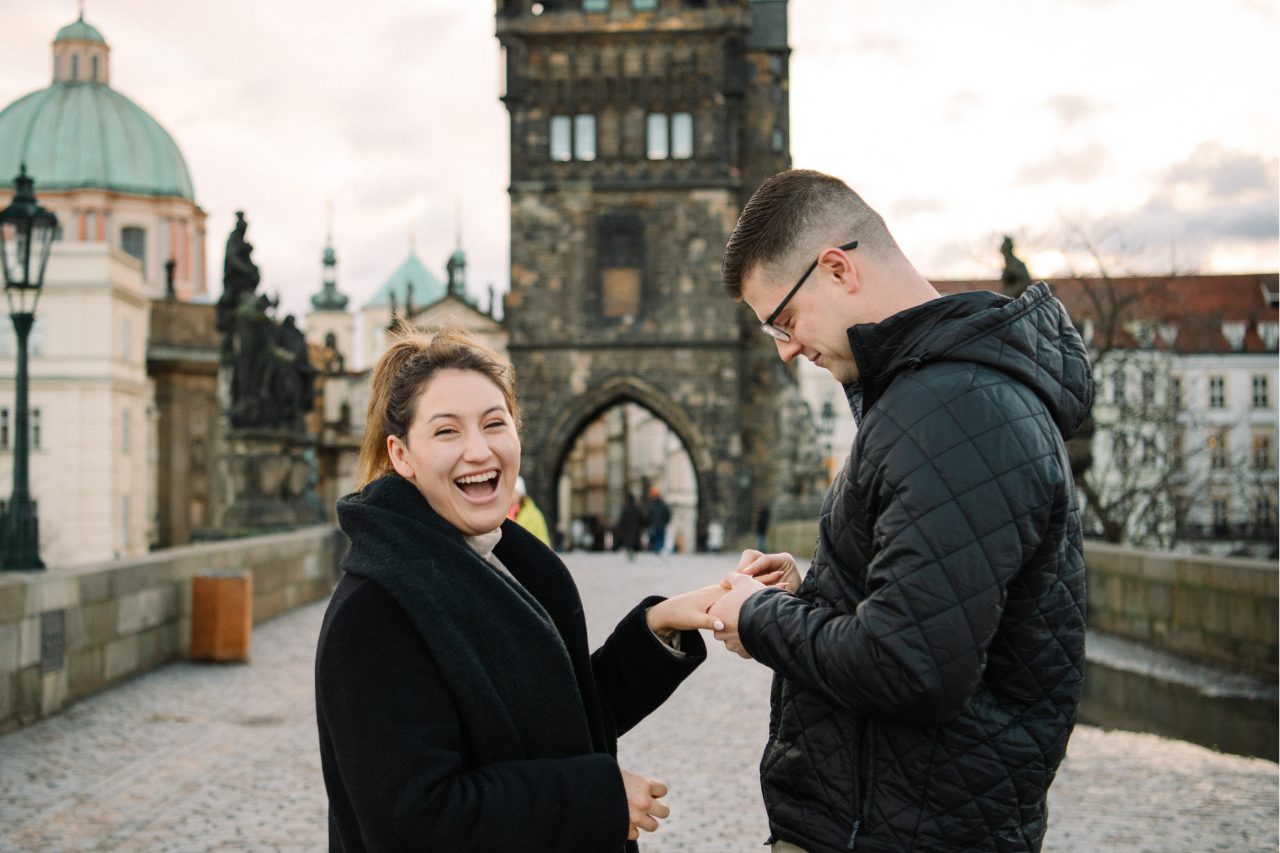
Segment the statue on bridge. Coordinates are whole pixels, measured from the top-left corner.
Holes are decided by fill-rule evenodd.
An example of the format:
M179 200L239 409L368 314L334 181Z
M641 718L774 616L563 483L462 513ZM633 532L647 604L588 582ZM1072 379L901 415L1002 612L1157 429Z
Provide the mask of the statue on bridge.
M1023 261L1014 255L1013 250L1014 243L1011 237L1007 235L1003 239L1001 250L1005 262L1005 266L1001 276L1001 284L1004 295L1014 298L1021 296L1032 284L1032 279L1027 266Z

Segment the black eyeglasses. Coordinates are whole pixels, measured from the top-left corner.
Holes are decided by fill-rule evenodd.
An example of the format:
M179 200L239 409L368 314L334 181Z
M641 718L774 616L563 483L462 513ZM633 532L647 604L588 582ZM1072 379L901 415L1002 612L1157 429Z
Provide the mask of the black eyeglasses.
M790 334L772 325L792 298L816 267L821 254L807 268L804 273L775 309L761 325L762 330L768 335L781 342L791 342ZM849 251L857 248L859 242L855 240L838 247L841 251Z

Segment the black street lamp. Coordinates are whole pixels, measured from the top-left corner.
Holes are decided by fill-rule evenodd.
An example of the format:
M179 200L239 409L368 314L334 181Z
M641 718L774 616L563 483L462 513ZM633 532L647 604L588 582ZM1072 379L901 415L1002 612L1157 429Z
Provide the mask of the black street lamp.
M34 181L28 177L24 163L15 181L15 195L10 206L0 213L0 263L3 267L5 291L17 339L17 357L13 493L7 505L0 503L0 570L24 571L45 569L40 558L37 507L30 494L28 471L29 430L28 393L28 337L34 322L35 312L57 223L56 216L36 203Z

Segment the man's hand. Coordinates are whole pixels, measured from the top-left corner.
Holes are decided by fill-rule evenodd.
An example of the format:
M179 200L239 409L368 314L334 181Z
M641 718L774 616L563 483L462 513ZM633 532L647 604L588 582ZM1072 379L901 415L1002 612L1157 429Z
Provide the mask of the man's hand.
M651 631L661 637L670 638L680 631L701 629L714 630L723 626L713 617L708 614L709 608L726 593L725 589L718 585L713 585L668 598L650 607L646 613L646 622Z
M651 832L658 830L658 818L667 818L670 812L668 806L659 798L667 795L667 787L663 782L647 778L619 767L622 776L628 804L629 822L628 840L636 840L640 829Z
M744 658L751 658L740 642L738 631L738 619L743 602L752 595L767 587L754 578L736 571L726 575L720 586L730 589L711 607L709 615L723 623L723 627L715 630L714 637L724 643L726 648Z
M767 586L774 586L794 593L802 580L794 557L788 553L766 554L754 549L746 549L741 556L737 571L753 577ZM722 586L728 587L722 581Z

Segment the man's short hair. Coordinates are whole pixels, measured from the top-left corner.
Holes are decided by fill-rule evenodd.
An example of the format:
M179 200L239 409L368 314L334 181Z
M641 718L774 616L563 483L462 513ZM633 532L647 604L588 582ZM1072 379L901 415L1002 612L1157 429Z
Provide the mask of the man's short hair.
M745 207L727 244L722 263L722 276L725 289L734 300L741 299L743 278L758 266L789 262L797 254L814 255L827 245L836 246L858 239L860 252L876 253L896 246L881 217L841 179L813 170L793 169L773 175L757 189ZM796 259L797 273L807 261Z

